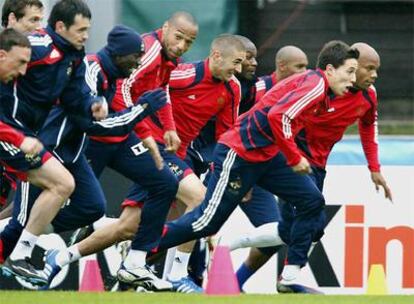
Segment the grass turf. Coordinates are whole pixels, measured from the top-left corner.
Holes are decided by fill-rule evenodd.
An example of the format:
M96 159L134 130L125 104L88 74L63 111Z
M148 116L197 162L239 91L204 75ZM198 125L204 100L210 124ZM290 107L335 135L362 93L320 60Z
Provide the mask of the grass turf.
M121 292L112 293L108 292L102 293L57 292L52 291L48 292L14 291L0 291L0 295L1 303L15 304L24 303L40 303L42 304L55 303L69 304L74 303L78 304L87 303L97 303L101 304L108 303L114 304L117 303L161 304L165 303L182 304L202 304L207 303L220 304L224 303L239 304L264 304L268 303L275 304L289 303L302 304L348 304L352 303L365 304L410 304L414 303L414 296L340 296L306 295L245 295L224 297L200 295L191 295L171 293L145 294L141 294L129 292L119 293Z

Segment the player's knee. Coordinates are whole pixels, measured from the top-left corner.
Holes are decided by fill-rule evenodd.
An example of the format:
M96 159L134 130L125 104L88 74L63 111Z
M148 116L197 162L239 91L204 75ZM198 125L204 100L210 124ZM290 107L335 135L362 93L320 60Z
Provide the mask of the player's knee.
M73 192L75 188L75 181L72 175L68 174L64 174L66 175L58 181L55 185L54 189L56 193L65 199L69 198L70 196Z
M136 223L120 223L117 230L117 237L119 241L130 240L134 237L138 229L139 224L138 222Z

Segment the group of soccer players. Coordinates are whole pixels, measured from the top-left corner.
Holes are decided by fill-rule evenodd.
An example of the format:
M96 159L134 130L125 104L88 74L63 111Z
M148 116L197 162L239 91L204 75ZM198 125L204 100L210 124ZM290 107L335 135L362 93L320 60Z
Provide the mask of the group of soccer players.
M0 33L0 161L4 169L2 181L17 181L11 218L0 236L0 261L3 273L20 277L45 289L65 265L124 240L132 240L130 248L117 273L118 280L124 284L156 291L203 292L187 271L196 240L214 235L239 205L256 228L251 234L238 236L228 244L232 250L243 247L255 247L237 272L239 287L283 245L288 247L286 263L277 286L278 292L313 292L298 283L301 268L306 265L310 248L323 237L325 224L324 199L322 192L327 158L335 143L341 139L347 127L357 121L374 186L383 188L387 198L392 199L390 190L380 172L377 141L377 99L374 84L380 64L378 53L366 43L356 43L350 47L342 41L331 41L323 46L315 69L307 70L308 61L305 53L297 47L285 46L276 55L276 71L269 76L256 77L256 46L247 37L222 33L212 41L208 58L192 63L182 63L180 58L196 40L199 24L188 12L176 12L158 29L142 35L123 25L117 25L108 34L107 43L98 53L85 55L84 48L92 15L84 0L61 0L54 5L45 28L41 28L43 5L39 0L5 0L2 13L2 24L6 29ZM44 269L36 269L30 258L39 234L68 231L94 224L94 231L65 250L46 251ZM121 205L123 209L119 219L105 218L105 198L98 179L107 165L134 182ZM169 274L164 279L158 278L147 264L148 253L158 252L178 245ZM180 214L176 220L168 221L167 216L172 207Z

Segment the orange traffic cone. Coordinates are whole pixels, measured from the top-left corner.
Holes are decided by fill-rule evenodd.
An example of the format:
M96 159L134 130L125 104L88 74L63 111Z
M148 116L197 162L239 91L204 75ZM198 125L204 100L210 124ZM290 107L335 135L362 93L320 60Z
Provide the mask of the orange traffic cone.
M93 260L87 260L85 264L84 270L80 286L79 287L79 291L83 292L98 291L104 291L104 286L99 265L97 260L95 259Z
M206 294L213 295L236 295L240 294L240 290L238 284L236 276L234 272L231 260L229 248L226 246L217 246L214 252L212 263L210 270L208 274L208 278L206 290Z

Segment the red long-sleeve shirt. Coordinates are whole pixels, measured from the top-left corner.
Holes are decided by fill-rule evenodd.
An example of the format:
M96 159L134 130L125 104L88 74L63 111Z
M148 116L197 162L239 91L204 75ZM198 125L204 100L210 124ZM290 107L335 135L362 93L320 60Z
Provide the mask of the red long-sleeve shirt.
M177 153L179 157L184 158L189 144L199 135L200 131L212 117L216 116L216 126L215 130L217 139L234 124L236 120L241 96L241 91L239 81L233 76L230 81L224 82L214 78L209 68L209 60L207 59L201 62L178 65L177 69L172 72L169 85L174 118L178 134L181 140L181 145Z
M144 92L161 87L168 91L168 82L170 77L171 71L177 67L178 62L169 59L164 55L161 44L162 34L161 30L142 35L145 46L145 54L141 60L141 66L131 74L129 78L117 81L117 89L111 104L112 110L119 111L131 106L136 103L138 99ZM165 131L171 130L175 130L175 125L170 100L168 100L166 106L161 109L155 114L147 118L142 122L137 124L135 130L140 137L144 138L152 134L156 141L160 143L164 143L163 136Z
M24 135L16 130L10 126L0 121L0 141L8 143L13 145L18 148L19 148L23 141L25 137Z
M333 147L343 136L347 128L358 120L361 140L365 155L367 159L369 169L374 172L380 172L380 166L378 156L377 131L377 99L375 90L372 86L370 89L349 92L345 95L340 97L336 97L330 101L330 108L325 112L321 112L309 117L304 123L304 127L297 136L296 141L304 152L304 156L314 165L318 167L325 168L328 157Z
M328 85L327 80L323 72L319 70L315 71L309 70L305 72L288 78L278 83L249 111L239 117L234 127L224 134L219 141L235 150L238 155L244 159L251 162L261 162L269 160L273 157L281 150L286 157L288 165L292 166L298 164L302 155L294 140L295 136L302 127L304 121L315 113L325 111L329 108Z

